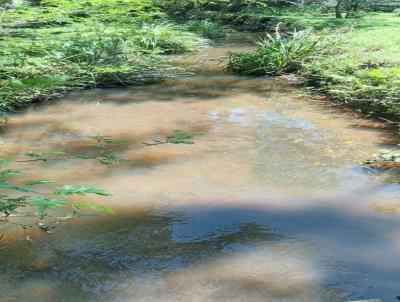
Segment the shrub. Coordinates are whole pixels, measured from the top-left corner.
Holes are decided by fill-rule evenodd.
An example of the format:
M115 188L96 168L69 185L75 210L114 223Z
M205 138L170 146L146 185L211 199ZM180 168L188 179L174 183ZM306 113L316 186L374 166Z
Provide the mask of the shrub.
M329 43L321 37L308 30L304 31L295 31L287 36L282 36L279 32L279 24L273 36L268 33L266 38L260 40L257 44L260 47L254 52L231 53L229 59L229 63L227 69L236 72L254 75L261 75L280 74L288 72L293 72L297 71L305 60L315 53L320 51L328 47Z
M134 85L138 83L151 82L167 76L179 69L168 67L162 63L159 55L191 51L206 41L193 33L187 32L176 25L166 22L166 15L156 7L151 0L129 0L119 1L97 0L42 0L40 6L31 6L29 1L20 7L0 5L0 26L3 30L0 42L0 111L15 110L31 102L44 101L69 91L86 87L108 87ZM0 0L0 4L11 2Z
M187 23L188 29L190 31L192 31L204 37L209 38L217 38L224 37L226 34L225 28L221 25L207 20L194 20L196 21L191 21Z
M400 17L400 8L398 9L394 9L393 12L394 15Z
M178 29L176 26L170 23L163 23L159 24L146 24L135 32L135 36L134 38L139 47L149 50L157 50L162 53L167 54L173 54L187 52L195 50L195 48L201 44L202 40L195 35Z

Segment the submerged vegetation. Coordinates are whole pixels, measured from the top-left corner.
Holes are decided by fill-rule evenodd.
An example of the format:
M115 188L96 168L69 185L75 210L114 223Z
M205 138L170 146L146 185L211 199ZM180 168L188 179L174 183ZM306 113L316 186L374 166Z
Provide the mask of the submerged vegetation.
M103 196L110 196L112 195L103 190L92 187L78 187L66 185L49 190L43 191L31 187L39 185L53 184L54 182L50 180L32 180L26 181L24 186L16 185L13 183L11 178L23 174L22 172L10 169L0 170L0 189L17 192L24 195L14 194L0 195L0 211L2 214L0 221L19 225L25 228L32 225L22 222L13 222L9 220L9 216L16 216L23 220L25 218L33 218L37 217L41 222L45 219L53 219L57 222L75 217L80 215L86 211L114 214L114 209L91 202L78 200L69 198L74 195L83 196L89 194L93 194ZM43 231L50 232L49 228L46 224L39 222L38 225Z
M92 194L103 196L112 196L107 192L98 188L66 185L54 187L55 183L53 180L37 179L14 182L14 177L26 175L23 171L3 168L0 172L0 189L13 193L0 195L0 222L16 224L25 228L32 225L23 221L27 218L36 218L40 221L45 221L46 225L40 222L39 227L45 231L49 231L48 221L53 219L56 223L86 214L92 214L97 212L105 214L115 214L113 209L94 202L71 198L71 197ZM118 151L137 150L142 148L164 144L194 144L193 138L194 134L180 130L174 130L172 135L168 136L163 140L159 140L149 143L143 143L132 147L128 146L126 141L115 139L109 136L98 135L87 138L89 142L83 146L81 153L69 153L64 151L32 152L25 153L23 157L16 155L16 158L0 158L0 165L6 166L15 163L25 163L59 161L70 159L94 160L103 165L136 163L118 156ZM47 186L45 191L37 190L36 186ZM21 222L14 223L10 218L18 217Z

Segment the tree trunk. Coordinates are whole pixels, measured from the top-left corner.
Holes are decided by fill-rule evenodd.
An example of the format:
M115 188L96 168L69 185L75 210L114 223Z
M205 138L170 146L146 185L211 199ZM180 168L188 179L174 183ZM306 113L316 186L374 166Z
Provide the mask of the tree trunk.
M336 18L340 19L342 18L341 9L341 5L343 1L344 0L337 0L337 3L335 7Z

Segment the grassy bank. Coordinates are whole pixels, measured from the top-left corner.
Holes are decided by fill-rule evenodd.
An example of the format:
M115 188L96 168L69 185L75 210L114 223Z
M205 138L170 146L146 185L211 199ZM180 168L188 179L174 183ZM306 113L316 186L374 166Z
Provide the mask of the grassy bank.
M369 14L360 19L353 20L351 26L342 27L337 30L328 33L336 36L339 30L343 32L339 38L337 48L328 56L319 56L305 63L301 69L301 73L309 86L328 95L333 99L360 110L364 113L372 116L388 118L397 122L400 120L400 18L393 14Z
M45 0L38 6L25 4L15 7L5 4L0 14L0 111L16 109L32 102L45 100L70 90L91 87L103 87L126 86L153 81L166 76L173 71L162 63L161 55L191 51L204 41L194 34L170 22L167 16L151 2L146 0L129 0L121 1L93 0L87 1Z
M400 17L392 13L369 13L355 19L336 19L331 15L308 11L309 12L285 14L275 18L277 23L281 23L281 28L288 29L296 28L313 30L316 34L306 34L298 39L298 35L291 35L277 39L273 38L271 43L267 41L260 43L260 49L253 53L248 53L235 54L231 56L230 69L237 72L264 75L298 71L311 89L326 94L334 100L345 104L371 116L388 118L395 121L400 121ZM325 43L325 47L321 47L321 39L332 43Z

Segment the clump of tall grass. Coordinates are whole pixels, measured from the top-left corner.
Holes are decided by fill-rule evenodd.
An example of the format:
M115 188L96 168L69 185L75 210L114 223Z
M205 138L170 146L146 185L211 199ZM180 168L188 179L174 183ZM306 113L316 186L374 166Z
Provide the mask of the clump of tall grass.
M205 20L194 20L188 22L187 25L189 31L192 31L204 37L209 38L221 38L225 36L226 34L226 29L221 25L211 21Z
M13 110L32 102L47 100L71 90L89 87L105 87L126 86L157 81L161 78L169 76L179 69L163 64L160 55L187 52L195 49L206 41L195 34L169 22L166 15L154 6L151 0L129 0L119 1L97 0L42 0L39 6L30 5L29 1L24 2L23 6L11 6L6 10L0 9L0 111Z
M279 25L277 25L274 35L267 34L266 37L257 42L258 50L251 52L231 53L229 59L228 70L240 73L254 75L274 75L298 71L303 62L308 59L314 54L328 48L332 44L321 36L316 34L309 30L301 31L295 31L287 35L282 35L279 31Z
M139 42L148 37L142 35L141 28L148 25L143 25L137 27L116 29L114 28L106 29L102 27L92 26L58 34L56 38L34 40L6 37L4 42L0 42L7 47L0 48L0 111L11 110L23 106L29 102L46 100L70 90L87 87L104 87L127 86L145 82L152 82L170 74L172 70L160 62L159 54L172 52L187 51L192 47L194 39L173 37L177 44L167 43L162 39L157 40L157 43L147 48ZM179 45L186 39L184 46ZM46 38L50 35L46 33Z
M134 38L138 46L145 49L153 51L157 51L164 54L174 54L188 52L195 50L198 46L205 42L195 35L195 34L183 31L179 29L173 24L165 22L158 24L145 24L139 29L135 30Z

